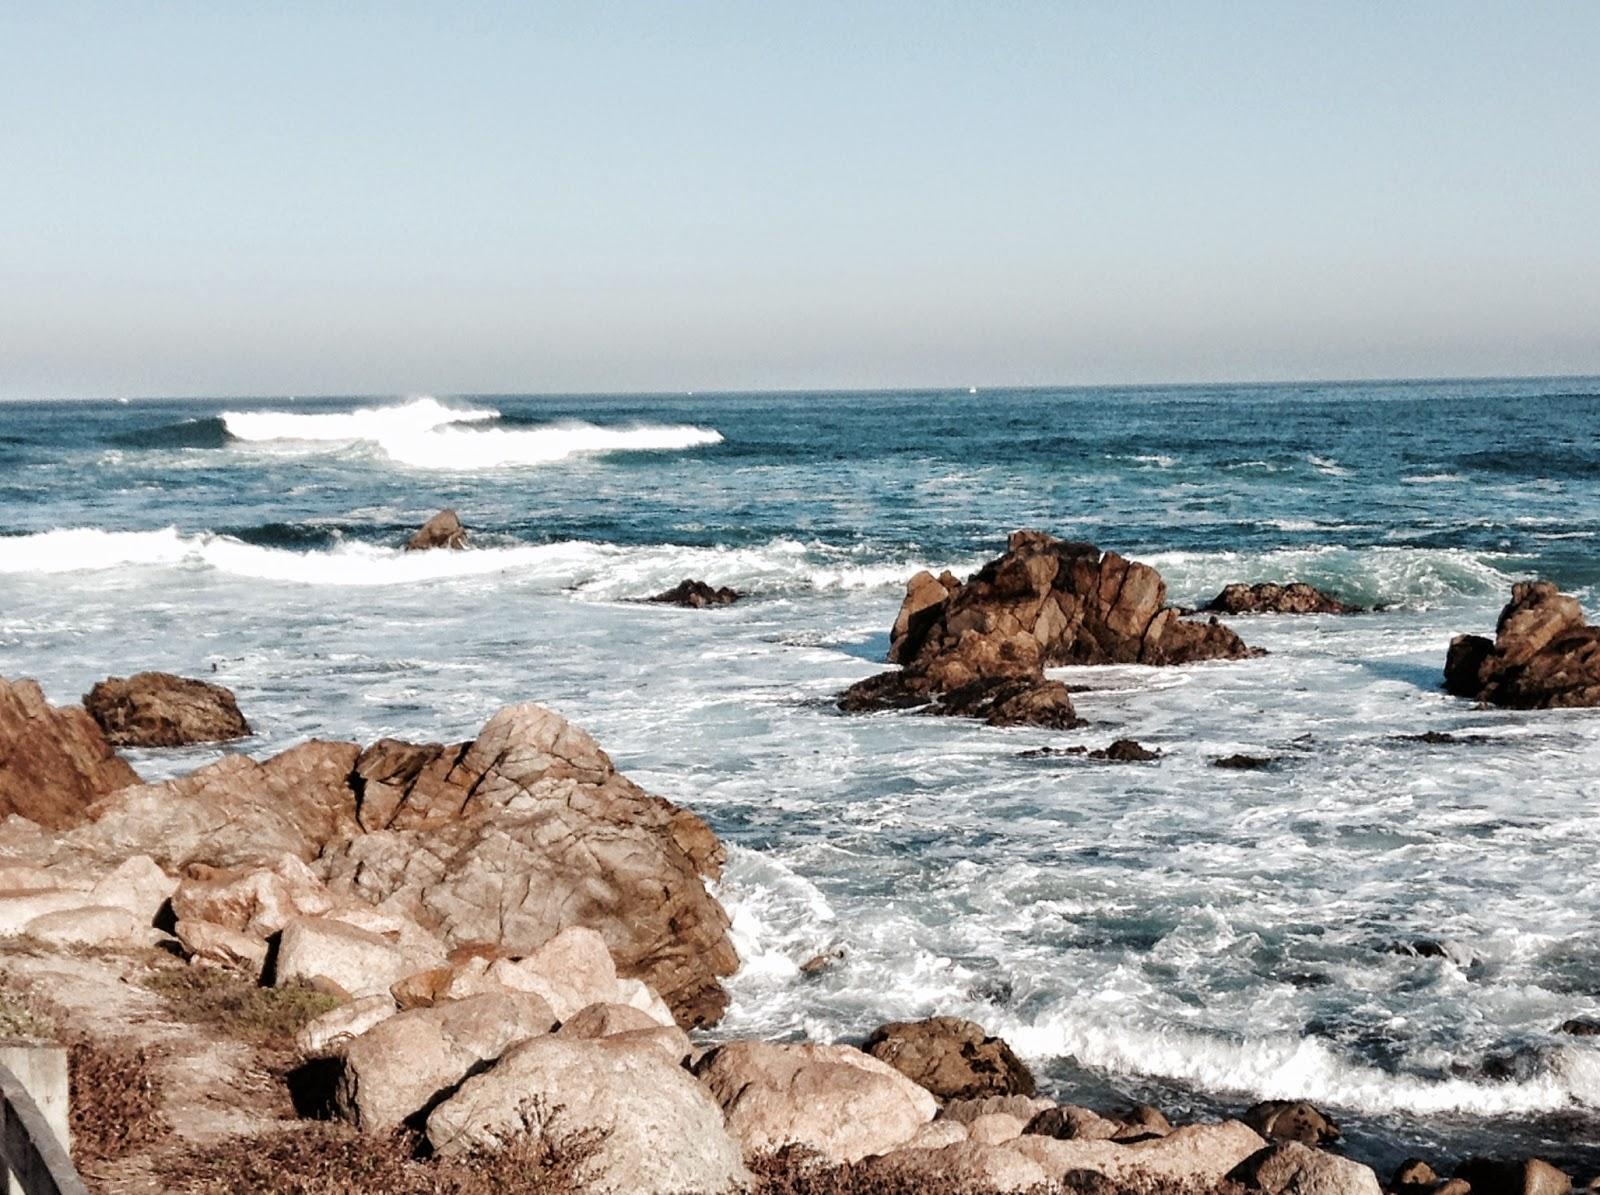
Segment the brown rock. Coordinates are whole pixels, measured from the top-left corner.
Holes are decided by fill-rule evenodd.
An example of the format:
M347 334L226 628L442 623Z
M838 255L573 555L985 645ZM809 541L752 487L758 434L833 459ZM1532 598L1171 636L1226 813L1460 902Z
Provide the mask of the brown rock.
M1084 1139L1064 1140L1027 1133L1003 1147L1023 1153L1042 1165L1051 1181L1059 1181L1069 1172L1082 1170L1096 1172L1114 1180L1165 1179L1194 1184L1209 1189L1242 1162L1265 1147L1265 1141L1249 1127L1235 1120L1220 1123L1188 1125L1173 1130L1170 1134L1126 1142Z
M1221 614L1341 614L1362 612L1360 607L1348 606L1335 597L1300 581L1283 584L1265 582L1252 585L1237 583L1227 585L1204 609Z
M1281 1141L1245 1160L1230 1176L1252 1190L1269 1195L1382 1195L1378 1177L1369 1167L1296 1141Z
M926 707L932 712L984 717L995 725L1029 724L1058 727L1077 724L1064 687L1044 680L1043 669L1052 665L1124 663L1175 664L1256 654L1222 624L1185 621L1165 603L1165 585L1155 570L1085 544L1062 542L1040 532L1020 531L1011 535L1007 551L964 583L922 572L911 580L891 637L889 660L903 665L902 672L860 681L841 696L840 707L848 711Z
M269 948L266 940L222 925L204 921L179 919L174 926L174 933L191 963L222 967L243 972L255 980L261 977L267 963Z
M685 579L674 587L645 599L652 603L669 604L691 608L702 608L729 605L739 600L744 594L729 587L714 587L701 580Z
M1557 1032L1574 1036L1600 1036L1600 1019L1588 1018L1573 1018L1565 1021L1558 1027Z
M1564 1172L1539 1158L1530 1158L1519 1161L1478 1158L1471 1158L1456 1168L1455 1177L1470 1184L1473 1195L1568 1195L1572 1186L1570 1177Z
M180 920L210 923L263 940L283 929L291 919L301 916L319 917L332 911L336 902L326 886L296 854L285 854L263 867L219 868L193 863L171 897L174 916Z
M739 1041L720 1046L703 1057L695 1072L725 1112L727 1127L741 1144L746 1157L768 1153L792 1144L810 1148L836 1163L857 1161L871 1154L885 1153L908 1141L917 1130L933 1118L937 1105L931 1094L888 1065L849 1046Z
M1024 1131L1030 1134L1066 1140L1111 1140L1123 1135L1126 1127L1120 1122L1106 1118L1089 1109L1071 1105L1062 1105L1041 1111L1027 1122Z
M1003 1040L987 1035L980 1025L954 1017L935 1017L923 1021L891 1023L878 1028L862 1047L870 1055L890 1065L941 1099L969 1099L993 1095L1033 1095L1036 1086L1032 1074Z
M859 1189L904 1191L945 1190L997 1193L1034 1191L1047 1185L1047 1176L1039 1164L1013 1150L982 1142L957 1142L940 1148L902 1148L868 1160L859 1169L866 1180Z
M141 672L126 678L112 677L97 683L83 699L84 706L114 746L169 747L242 738L253 733L237 706L233 693L222 686L160 672Z
M1248 1109L1241 1119L1264 1138L1300 1142L1307 1145L1318 1146L1339 1140L1340 1130L1332 1120L1308 1102L1274 1100L1259 1102Z
M1445 688L1454 695L1517 709L1600 706L1600 627L1588 625L1576 600L1560 593L1549 581L1519 582L1500 616L1494 641L1471 635L1458 636L1451 643L1445 665Z
M1090 751L1087 758L1115 762L1147 762L1160 758L1160 752L1146 748L1133 739L1120 739L1113 741L1107 748Z
M602 937L622 976L646 980L686 1027L716 1021L727 1002L720 980L737 967L726 915L704 883L720 874L722 848L703 820L638 788L619 773L590 735L550 711L529 703L499 711L470 745L413 747L388 740L368 749L355 764L353 781L361 825L368 831L329 846L319 866L333 890L404 911L452 945L490 941L513 953L531 954L568 926L587 926Z
M940 1113L941 1120L967 1124L981 1116L1002 1113L1019 1118L1025 1125L1040 1113L1054 1107L1054 1102L1041 1097L1018 1095L994 1095L970 1099L954 1099L946 1101Z
M405 551L427 550L440 548L454 550L464 549L467 545L467 532L454 509L447 508L439 512L426 521L405 543Z
M1391 1188L1402 1195L1421 1195L1432 1190L1438 1183L1439 1177L1431 1165L1421 1159L1411 1158L1401 1163L1395 1172L1390 1184Z
M140 782L136 772L116 754L93 719L81 707L52 707L34 680L8 681L0 676L0 818L16 814L50 830L59 830L83 823L93 802L119 789Z

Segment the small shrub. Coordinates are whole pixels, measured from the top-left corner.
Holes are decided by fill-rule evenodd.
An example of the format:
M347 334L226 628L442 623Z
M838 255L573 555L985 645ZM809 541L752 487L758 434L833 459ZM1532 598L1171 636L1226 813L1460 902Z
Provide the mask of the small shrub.
M145 986L162 997L174 1019L188 1023L211 1026L241 1040L256 1044L287 1043L304 1024L339 1005L339 999L298 983L272 988L261 987L240 975L217 968L177 967L160 969L145 979Z

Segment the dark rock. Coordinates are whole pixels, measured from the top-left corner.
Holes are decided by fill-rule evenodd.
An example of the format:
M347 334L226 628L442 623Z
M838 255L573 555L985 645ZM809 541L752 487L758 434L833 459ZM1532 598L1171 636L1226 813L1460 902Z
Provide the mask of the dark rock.
M446 508L434 515L408 539L405 545L405 551L440 549L460 550L467 546L468 535L455 510Z
M1454 942L1429 939L1418 939L1410 941L1399 941L1391 943L1387 949L1392 953L1412 957L1445 959L1464 969L1474 965L1478 962L1477 956L1470 950Z
M1030 1071L1003 1040L988 1035L976 1023L952 1017L936 1017L921 1021L886 1024L871 1034L862 1049L901 1072L940 1099L969 1099L992 1095L1033 1095L1036 1083Z
M983 717L993 724L1069 725L1074 719L1065 687L1043 679L1046 666L1121 663L1174 664L1258 655L1218 621L1188 622L1165 603L1165 586L1156 570L1086 544L1061 541L1037 531L1018 531L1010 537L1007 551L964 583L923 572L912 578L891 635L890 662L902 664L902 672L866 679L844 692L839 707L848 711L932 706L933 711ZM1019 687L999 690L1002 680Z
M1307 1145L1319 1146L1338 1140L1341 1133L1336 1123L1308 1102L1274 1100L1259 1102L1248 1109L1241 1119L1265 1138L1300 1142Z
M199 743L227 741L249 736L252 730L240 712L233 693L220 685L159 672L141 672L127 678L111 677L94 685L82 702L113 745L139 747L172 747Z
M1302 582L1283 584L1264 582L1252 585L1239 583L1229 584L1203 608L1208 611L1225 614L1342 614L1363 612L1361 607L1348 606L1335 597Z
M1145 762L1160 758L1160 752L1148 749L1132 739L1119 739L1111 743L1107 748L1094 750L1087 754L1090 759L1118 762Z
M1478 1158L1471 1158L1456 1168L1455 1177L1469 1183L1473 1195L1567 1195L1572 1186L1570 1176L1539 1158L1529 1158L1520 1161Z
M1257 756L1241 753L1238 753L1213 760L1213 767L1235 770L1259 770L1269 767L1275 762L1274 758Z
M139 776L115 752L98 725L85 710L74 706L52 707L35 681L24 679L8 681L0 677L0 819L15 813L50 830L60 830L84 822L91 804L110 793L139 782Z
M1564 1022L1558 1027L1557 1032L1574 1036L1600 1036L1600 1020L1589 1018L1573 1018Z
M1448 732L1429 731L1413 735L1399 736L1406 741L1411 741L1434 745L1448 744L1457 742L1456 736Z
M1600 627L1588 625L1577 601L1546 581L1518 583L1499 618L1494 641L1475 635L1457 636L1450 645L1445 665L1445 688L1453 695L1516 709L1600 706Z
M700 580L685 579L676 586L645 600L654 603L669 604L692 608L702 608L729 605L739 600L744 594L729 587L715 588Z

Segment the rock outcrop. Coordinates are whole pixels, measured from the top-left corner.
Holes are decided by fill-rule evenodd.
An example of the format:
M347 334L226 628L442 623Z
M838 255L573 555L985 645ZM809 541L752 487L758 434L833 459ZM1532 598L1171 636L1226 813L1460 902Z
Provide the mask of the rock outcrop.
M95 684L83 700L84 707L113 745L131 747L168 747L233 740L251 735L251 729L238 708L233 692L219 685L148 670L126 678L112 677Z
M415 532L410 536L405 545L405 551L439 549L459 550L467 547L468 537L467 532L454 509L446 508L431 517Z
M1035 1089L1035 1077L1002 1039L988 1035L978 1023L954 1017L936 1017L921 1021L888 1023L870 1035L863 1047L867 1054L888 1064L942 1100L1014 1095L1033 1096Z
M331 844L318 865L332 889L404 911L453 946L492 941L509 953L530 953L570 926L583 926L599 933L625 977L646 980L686 1027L718 1020L727 1000L720 981L737 967L726 914L705 886L721 872L723 849L703 820L627 781L589 735L548 710L529 704L505 708L491 719L474 742L447 747L383 740L363 752L352 768L357 817L364 832Z
M1510 601L1499 616L1494 641L1478 635L1460 635L1451 641L1445 666L1445 688L1453 695L1518 709L1600 706L1600 627L1588 625L1578 602L1546 581L1516 583Z
M692 579L685 579L672 588L648 598L649 602L695 608L730 605L744 597L741 592L728 587L714 587L703 581Z
M114 751L95 721L81 707L52 707L35 681L24 679L9 681L0 677L0 818L15 814L49 830L61 830L85 822L91 805L108 794L139 782L139 776Z
M1348 605L1334 596L1303 582L1279 583L1264 582L1255 584L1236 583L1228 585L1202 609L1210 612L1233 615L1256 614L1343 614L1363 612L1362 608Z
M1221 623L1189 621L1165 603L1165 585L1156 570L1086 544L1062 541L1035 530L1012 533L1006 554L991 562L963 584L949 573L937 578L925 572L913 577L891 634L889 660L902 670L865 679L843 693L839 706L848 711L924 707L931 712L980 716L996 726L1021 723L1059 727L1077 724L1066 687L1043 677L1045 667L1075 664L1181 664L1210 659L1235 659L1257 654Z

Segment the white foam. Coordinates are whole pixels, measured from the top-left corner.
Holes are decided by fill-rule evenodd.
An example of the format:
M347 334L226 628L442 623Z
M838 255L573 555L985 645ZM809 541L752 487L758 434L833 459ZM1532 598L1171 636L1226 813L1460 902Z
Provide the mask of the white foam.
M1319 471L1330 476L1348 476L1349 470L1334 460L1313 454L1308 454L1306 459Z
M258 545L214 533L187 535L172 527L154 531L109 532L87 527L0 538L0 574L53 574L162 568L207 569L231 576L308 585L377 587L503 576L509 581L551 591L570 590L590 599L613 600L646 597L690 576L747 590L851 590L897 587L925 565L918 562L864 562L853 552L784 538L742 548L671 545L619 545L580 540L451 551L407 552L400 549L347 540L332 547L304 551Z
M390 406L359 408L349 413L224 412L221 417L227 432L237 440L279 451L325 451L331 446L371 445L392 462L412 468L460 471L543 465L585 454L678 450L721 443L724 437L716 430L689 425L640 425L610 428L574 421L522 428L466 426L500 418L500 412L489 408L448 406L429 396Z

